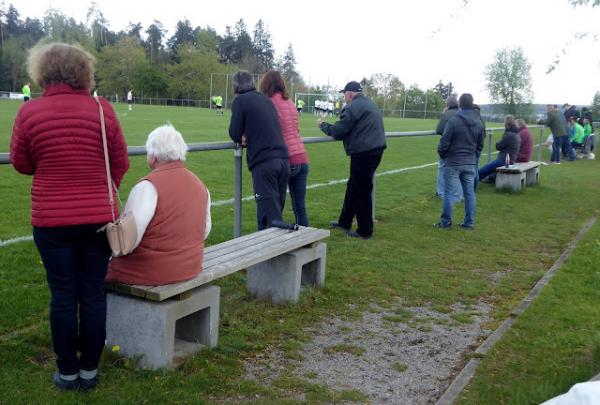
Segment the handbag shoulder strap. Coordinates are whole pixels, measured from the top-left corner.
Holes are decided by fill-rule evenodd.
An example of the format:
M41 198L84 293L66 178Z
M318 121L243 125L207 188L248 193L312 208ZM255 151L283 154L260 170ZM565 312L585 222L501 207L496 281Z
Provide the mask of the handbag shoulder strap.
M100 118L102 137L106 172L109 198L109 202L111 209L112 220L114 223L115 219L114 200L112 179L110 170L110 166L108 152L105 123L103 108L97 96L93 96L98 105Z

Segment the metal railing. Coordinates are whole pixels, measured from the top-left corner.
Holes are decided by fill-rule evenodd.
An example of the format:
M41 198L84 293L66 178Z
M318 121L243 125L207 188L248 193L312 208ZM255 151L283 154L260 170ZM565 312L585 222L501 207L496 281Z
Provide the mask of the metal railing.
M188 145L190 152L200 152L232 149L234 153L234 197L233 201L234 205L234 237L241 237L242 221L242 180L243 166L242 161L243 153L243 149L241 145L233 142L213 142L209 143L193 143ZM386 138L420 137L429 136L438 136L434 130L428 131L392 132L386 132ZM492 138L494 132L501 132L505 130L504 128L486 128L487 136L487 162L489 163L492 159ZM302 138L305 144L329 142L337 142L332 137L310 137L308 138ZM138 156L147 154L144 146L128 146L128 152L129 156ZM542 161L543 126L529 126L530 129L540 129L538 147L538 160ZM0 153L0 165L5 164L10 164L9 153ZM372 194L373 202L373 218L375 215L375 180Z

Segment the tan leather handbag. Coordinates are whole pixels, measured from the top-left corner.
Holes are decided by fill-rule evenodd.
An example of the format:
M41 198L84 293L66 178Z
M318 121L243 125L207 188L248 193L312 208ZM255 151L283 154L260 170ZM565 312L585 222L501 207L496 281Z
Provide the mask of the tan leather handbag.
M99 232L106 231L107 238L112 251L112 256L117 257L126 255L130 253L134 250L137 237L137 230L134 216L132 212L127 212L123 213L117 218L115 218L115 208L113 190L113 183L110 168L106 135L105 123L103 109L101 104L97 97L94 97L99 107L105 163L108 187L109 203L111 208L112 222L111 221L97 231Z

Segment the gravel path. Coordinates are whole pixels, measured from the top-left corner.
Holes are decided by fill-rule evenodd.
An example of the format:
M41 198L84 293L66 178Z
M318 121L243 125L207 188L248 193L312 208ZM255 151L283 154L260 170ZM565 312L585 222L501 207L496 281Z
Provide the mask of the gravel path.
M450 382L450 378L462 364L462 357L473 351L481 338L490 332L481 328L490 310L486 304L481 303L473 308L466 308L455 304L449 314L437 312L425 307L403 307L399 304L386 309L375 307L371 311L363 313L362 319L349 321L338 318L328 318L316 327L306 331L313 337L311 342L304 345L301 351L301 360L286 359L281 351L266 353L245 362L246 378L267 385L285 373L338 391L356 389L367 395L371 404L433 404Z

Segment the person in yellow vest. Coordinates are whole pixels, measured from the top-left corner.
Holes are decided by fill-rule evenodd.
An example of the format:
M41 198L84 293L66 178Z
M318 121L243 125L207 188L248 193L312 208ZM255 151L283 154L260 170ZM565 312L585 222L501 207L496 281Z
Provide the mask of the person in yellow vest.
M30 100L31 96L30 84L28 81L22 88L23 98L24 102L26 102Z

